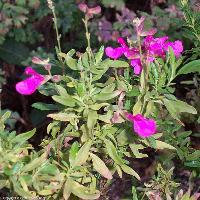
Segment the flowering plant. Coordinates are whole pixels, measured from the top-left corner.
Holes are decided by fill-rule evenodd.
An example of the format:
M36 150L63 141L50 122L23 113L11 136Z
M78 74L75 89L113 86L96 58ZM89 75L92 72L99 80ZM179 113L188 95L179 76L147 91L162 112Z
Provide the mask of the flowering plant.
M104 46L100 47L97 52L92 51L88 26L89 20L101 12L100 6L90 8L83 3L78 7L85 15L83 21L85 26L87 43L86 52L80 53L73 49L66 53L61 51L60 37L56 26L58 46L56 48L58 61L52 63L49 59L43 60L34 56L33 63L40 65L47 71L47 75L41 75L30 67L26 68L25 73L31 76L16 84L16 90L23 95L30 95L38 89L44 95L51 96L56 104L35 103L34 107L43 110L49 110L53 113L47 115L52 121L47 128L48 138L44 139L41 145L43 148L34 160L26 166L22 166L16 173L28 176L27 172L36 170L33 184L26 178L20 179L20 184L17 188L16 193L25 198L40 195L68 199L74 195L82 199L98 199L101 194L99 189L103 178L108 183L116 172L122 178L123 172L141 180L140 176L130 165L131 158L143 158L148 156L143 150L150 147L156 150L169 149L175 153L176 147L164 140L167 133L162 123L167 120L175 119L174 123L182 123L180 117L181 112L196 114L196 109L174 96L173 79L184 71L181 67L182 59L183 45L181 41L170 42L167 36L159 38L153 36L156 32L155 28L148 30L144 30L144 17L134 20L138 40L134 41L128 39L128 45L122 37L118 39L120 47L106 47L104 56ZM63 75L51 75L51 68L62 67ZM49 6L53 12L55 25L57 25L53 2L48 0ZM48 185L45 180L46 173L51 175L52 182ZM124 55L130 62L130 66L127 61L119 60Z

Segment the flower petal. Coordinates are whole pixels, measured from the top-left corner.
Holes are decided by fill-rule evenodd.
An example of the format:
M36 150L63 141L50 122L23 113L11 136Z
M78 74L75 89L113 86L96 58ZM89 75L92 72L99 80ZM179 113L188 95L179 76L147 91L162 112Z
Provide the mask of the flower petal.
M32 76L22 81L17 83L16 85L16 89L20 94L27 95L33 94L42 83L43 82L45 78L40 74L38 73L30 67L27 67L25 70L25 74L30 75Z
M139 136L144 137L148 137L152 135L157 132L156 122L152 119L147 119L140 114L139 114L135 116L134 117L134 124L133 126L134 130Z
M110 47L107 47L105 50L106 55L109 57L113 59L117 59L121 57L123 55L124 51L125 50L121 47L114 48Z
M132 60L131 61L131 65L134 69L134 73L137 75L139 75L141 73L142 69L142 65L140 59L134 59Z

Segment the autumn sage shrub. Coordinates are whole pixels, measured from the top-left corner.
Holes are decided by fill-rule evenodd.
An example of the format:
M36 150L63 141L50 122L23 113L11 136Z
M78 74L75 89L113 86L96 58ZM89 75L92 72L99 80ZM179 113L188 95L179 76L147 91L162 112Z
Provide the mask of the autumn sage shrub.
M179 115L183 112L196 114L196 109L182 101L178 100L174 95L173 81L179 74L184 73L184 68L181 55L183 51L183 45L181 41L171 42L168 37L157 38L153 36L156 32L155 28L145 31L144 26L145 17L133 20L137 33L137 40L133 41L128 38L126 43L123 38L117 39L121 47L100 47L96 52L92 50L90 43L90 34L88 30L88 24L93 17L101 12L100 6L90 8L84 4L80 4L79 8L85 15L83 22L85 26L87 43L86 51L81 53L73 49L66 53L61 51L60 36L56 27L57 23L53 2L48 0L49 7L53 12L58 44L56 48L58 61L44 60L37 57L32 58L33 63L44 67L47 75L41 75L30 67L26 67L25 74L30 77L16 84L16 90L23 95L31 95L38 89L42 94L52 97L54 104L47 104L40 102L33 104L35 108L52 112L47 116L53 120L47 127L47 135L43 140L41 144L42 149L38 152L32 151L26 161L21 161L16 174L14 171L15 179L8 179L9 175L1 163L0 177L4 177L4 187L12 188L15 193L25 198L35 197L40 195L55 199L68 199L72 196L76 196L82 199L97 199L101 196L100 186L101 180L105 179L110 184L114 174L118 174L122 179L123 173L131 175L137 179L141 179L137 172L130 165L130 158L140 158L149 157L142 150L150 147L155 150L169 149L172 153L177 153L172 140L167 141L165 136L173 133L168 133L164 123L174 119L173 124L183 124ZM52 67L62 68L63 74L51 74ZM123 56L129 62L118 59ZM5 168L13 169L12 163ZM29 180L32 173L33 182Z

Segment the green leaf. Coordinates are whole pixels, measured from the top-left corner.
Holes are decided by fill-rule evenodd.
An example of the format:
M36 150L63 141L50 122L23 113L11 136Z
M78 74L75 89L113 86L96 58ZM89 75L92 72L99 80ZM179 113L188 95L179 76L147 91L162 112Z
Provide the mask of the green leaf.
M45 189L37 192L39 193L37 194L44 196L52 195L54 192L53 190L49 189Z
M107 103L99 103L101 104L95 103L97 104L90 105L89 109L90 107L92 110L96 110L97 111L101 109L103 107L111 105Z
M58 170L56 166L52 164L48 163L47 163L39 169L39 173L43 174L56 175L58 172Z
M193 114L197 114L197 112L195 108L184 102L179 100L170 100L166 98L165 99L164 97L163 102L169 112L173 118L179 120L179 114L184 112Z
M76 156L79 150L79 146L78 142L74 142L71 147L69 153L69 161L71 165L72 165L72 164L76 158Z
M58 110L58 106L54 104L47 104L42 102L39 102L32 104L32 107L43 111L52 110Z
M46 157L46 153L45 153L40 156L41 157L36 158L26 165L24 167L22 170L23 173L31 171L39 167L43 164L45 163L43 162L45 162L47 158Z
M100 63L102 60L102 59L104 52L104 46L101 46L99 50L95 55L95 59L96 63L95 61L96 65Z
M0 119L3 124L11 115L11 112L9 111L6 112L2 115ZM2 113L1 112L1 114L2 114Z
M156 142L156 149L169 149L176 150L176 148L171 145L161 141L157 140L155 140Z
M90 133L92 131L97 121L98 117L97 112L93 110L89 110L88 114L87 125L88 128Z
M98 199L100 196L100 192L97 190L91 190L91 192L89 187L86 187L71 179L70 178L70 183L69 183L71 187L72 193L78 197L85 200L89 200Z
M29 56L30 51L29 50L26 46L21 43L19 43L13 40L6 40L0 47L0 58L4 60L5 61L10 64L14 64L21 65L21 62L27 59Z
M105 64L110 67L115 68L128 68L129 66L129 64L127 62L118 60L112 60L108 59L104 61Z
M125 164L124 163L121 157L118 155L117 150L113 144L110 140L105 140L106 149L109 155L117 164L121 166L121 165Z
M113 82L112 84L108 85L101 90L101 93L112 93L113 92L115 88L115 84Z
M65 200L68 200L71 194L72 190L71 187L72 189L71 184L71 183L69 179L65 182L64 186L63 195L63 196Z
M70 107L74 107L76 104L76 100L74 100L71 96L65 97L67 96L61 96L56 95L52 96L52 99L57 102L65 106Z
M196 160L200 158L200 150L195 150L195 151L187 156L186 160L189 161Z
M136 173L138 172L136 172L130 167L124 164L122 165L121 166L122 170L126 173L131 175L135 177L139 180L140 180L140 176Z
M185 74L194 73L196 72L200 73L200 60L196 60L192 61L183 66L178 72L177 75Z
M77 60L72 58L70 55L71 53L70 52L67 54L63 53L59 53L59 57L60 56L64 58L67 65L70 69L75 70L79 70L78 67Z
M92 158L93 164L94 169L104 177L108 179L112 179L112 175L111 173L105 164L99 157L92 153L90 153L90 157Z
M135 187L136 186L132 186L132 199L134 200L138 200L137 191Z
M148 157L148 155L146 154L140 153L139 150L141 150L145 148L143 145L139 144L131 144L129 145L131 149L131 150L136 158L141 158Z
M96 101L105 101L110 100L118 96L121 92L122 91L115 91L111 93L100 93L96 95L93 96L93 99Z
M14 138L11 140L11 142L16 143L23 143L27 141L29 139L35 134L36 130L37 129L34 129L25 133L22 133L18 135Z
M76 166L80 166L84 164L87 160L89 156L89 152L92 144L92 141L89 141L85 143L80 149L77 154L76 158L73 163L74 168Z
M73 113L56 113L54 114L48 114L47 117L49 117L53 119L58 121L69 122L74 119L79 117Z
M11 179L13 186L14 191L21 197L25 198L26 199L32 199L33 197L33 196L30 192L26 191L23 190L19 184L19 182L12 177L11 178Z

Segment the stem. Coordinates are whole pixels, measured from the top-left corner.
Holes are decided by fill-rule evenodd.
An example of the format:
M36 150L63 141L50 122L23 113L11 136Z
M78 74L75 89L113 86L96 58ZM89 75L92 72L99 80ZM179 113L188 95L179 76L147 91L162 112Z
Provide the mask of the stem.
M87 16L86 14L85 19L83 19L84 25L85 25L85 29L86 33L85 33L87 41L87 50L90 60L91 64L94 59L94 56L92 51L91 48L90 34L88 28L88 24L89 18Z
M61 48L60 41L61 35L59 35L57 23L57 18L55 12L54 8L53 10L52 8L53 18L54 24L56 32L57 43L58 45L59 52L61 52Z
M143 87L142 87L144 94L146 90L147 92L147 85L148 75L148 71L146 62L144 62L143 54L142 54L141 39L139 35L138 34L137 39L138 45L140 54L140 58L143 68L142 73L140 78L141 82L141 86L145 86Z
M60 42L61 36L59 33L58 29L57 16L56 18L55 8L54 6L50 6L50 8L52 11L53 16L53 20L56 32L56 36L58 49L58 53L56 50L57 56L58 58L61 63L62 67L62 72L64 76L64 74L65 68L63 58L58 54L62 52L61 50L61 46Z

